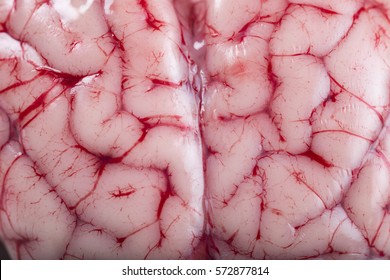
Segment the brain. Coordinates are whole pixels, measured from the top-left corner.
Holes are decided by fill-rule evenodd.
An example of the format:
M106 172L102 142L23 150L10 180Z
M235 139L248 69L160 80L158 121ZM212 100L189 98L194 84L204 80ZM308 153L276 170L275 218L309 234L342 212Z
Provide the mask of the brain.
M277 0L273 1L161 0L34 0L5 0L0 2L0 236L12 258L20 259L351 259L390 258L390 2L386 0Z

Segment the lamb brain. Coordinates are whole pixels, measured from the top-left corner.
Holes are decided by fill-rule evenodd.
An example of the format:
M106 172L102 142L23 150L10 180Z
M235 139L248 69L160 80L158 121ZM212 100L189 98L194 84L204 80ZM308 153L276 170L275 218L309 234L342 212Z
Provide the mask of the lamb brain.
M390 123L389 119L390 77L390 3L386 0L309 1L305 0L245 1L188 0L88 1L21 1L4 0L0 7L0 235L13 259L175 259L208 258L225 259L390 258Z

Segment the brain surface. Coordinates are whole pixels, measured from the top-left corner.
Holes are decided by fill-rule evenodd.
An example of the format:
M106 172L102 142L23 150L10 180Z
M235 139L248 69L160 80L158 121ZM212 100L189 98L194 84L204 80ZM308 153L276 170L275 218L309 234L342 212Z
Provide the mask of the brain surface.
M289 0L265 1L170 0L44 1L2 0L0 4L0 235L13 259L27 259L347 259L390 258L390 2L386 0Z

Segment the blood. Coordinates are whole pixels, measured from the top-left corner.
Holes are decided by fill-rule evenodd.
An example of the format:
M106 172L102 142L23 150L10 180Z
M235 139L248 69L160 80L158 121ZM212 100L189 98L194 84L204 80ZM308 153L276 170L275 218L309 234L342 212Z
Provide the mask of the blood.
M113 157L102 155L104 156L100 156L99 159L101 166L105 166L109 164L113 164L120 163L122 160L122 158L120 157L113 158Z
M116 242L118 243L121 248L123 243L126 239L126 237L122 237L120 238L116 238Z
M50 91L47 91L42 94L29 106L23 111L19 114L19 121L23 121L23 119L33 111L39 107L41 107L45 104L45 100L47 95L49 92Z
M270 81L273 89L276 89L280 84L277 79L277 77L273 72L273 68L272 63L270 59L268 59L267 72L268 77L268 81Z
M162 28L165 24L165 23L155 18L155 17L149 10L149 5L147 1L145 0L140 0L139 3L142 7L144 10L146 14L146 22L148 26L154 30L162 31L161 30L161 26Z
M259 20L259 17L257 16L255 16L252 20L248 21L240 30L232 35L228 40L230 41L234 41L238 43L240 43L245 39L246 35L247 32L250 27Z
M150 79L154 86L151 89L151 90L155 88L157 86L167 86L176 89L181 87L183 83L182 82L176 83L159 79L157 78L152 78Z
M79 76L67 73L59 72L49 68L39 68L37 69L41 74L50 76L59 81L66 87L71 88L73 87L81 81L84 77L85 76ZM101 71L98 72L101 74Z
M332 164L324 159L324 158L319 155L315 153L311 150L309 150L305 152L300 154L302 156L308 157L310 159L321 164L322 165L327 168L329 168L333 166L333 164Z
M132 188L133 189L127 190L120 190L120 189L114 192L111 192L111 195L116 198L121 197L128 197L136 192L136 190Z
M171 179L171 175L169 172L167 167L164 171L164 174L166 178L167 183L166 188L164 191L160 191L160 200L157 211L157 215L158 219L160 219L164 206L165 205L167 200L175 194L171 182L170 177Z
M227 244L232 245L232 242L233 244L235 238L236 238L238 231L238 230L236 231L226 240Z

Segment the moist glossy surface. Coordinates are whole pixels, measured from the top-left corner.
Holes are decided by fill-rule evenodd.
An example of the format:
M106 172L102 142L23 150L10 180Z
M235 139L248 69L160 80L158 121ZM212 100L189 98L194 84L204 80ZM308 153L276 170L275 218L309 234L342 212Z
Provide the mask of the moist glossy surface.
M390 145L389 116L390 80L390 4L387 0L301 1L297 0L257 1L180 0L148 1L19 1L3 0L0 6L0 234L12 258L25 259L221 259L296 259L319 258L343 259L390 258Z

